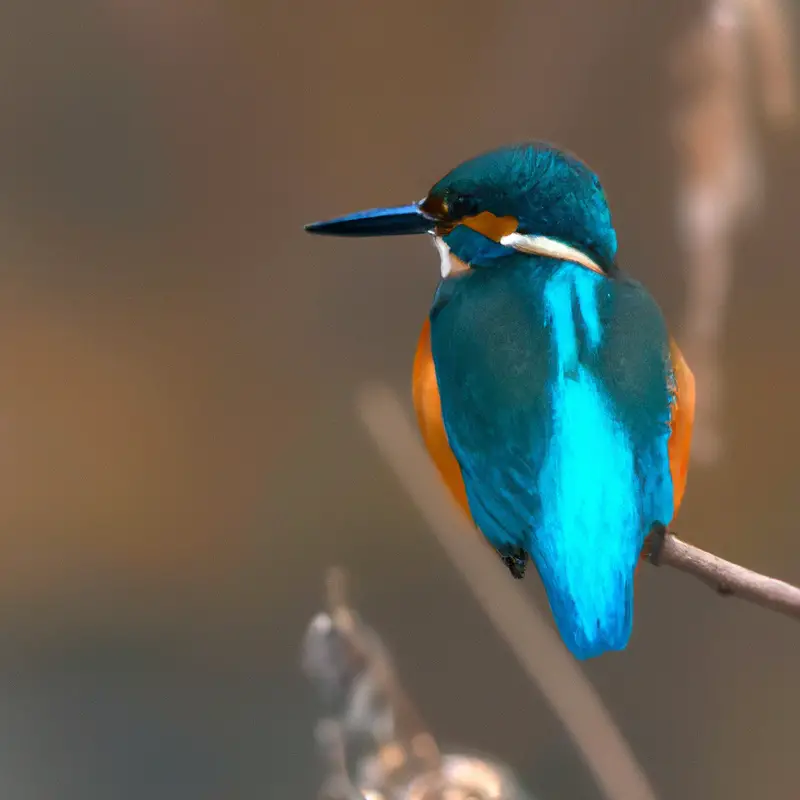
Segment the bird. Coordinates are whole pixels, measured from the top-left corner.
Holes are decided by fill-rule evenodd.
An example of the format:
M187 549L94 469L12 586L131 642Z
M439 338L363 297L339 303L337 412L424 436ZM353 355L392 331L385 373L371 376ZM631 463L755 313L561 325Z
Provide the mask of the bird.
M634 579L648 533L670 525L680 509L686 486L695 408L695 380L652 294L618 265L616 234L606 193L596 173L577 156L548 142L530 141L494 149L462 162L438 181L421 201L401 206L376 208L305 225L312 234L354 237L429 234L439 255L440 278L420 334L413 363L412 398L423 441L449 493L518 580L532 561L541 579L561 640L576 659L583 660L627 648L633 628Z

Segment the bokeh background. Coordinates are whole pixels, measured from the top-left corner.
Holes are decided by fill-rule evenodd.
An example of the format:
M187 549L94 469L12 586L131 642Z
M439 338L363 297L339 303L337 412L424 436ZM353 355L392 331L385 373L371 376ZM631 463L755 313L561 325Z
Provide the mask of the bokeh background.
M509 762L541 799L600 797L566 735L499 639L372 445L354 414L353 395L361 381L379 377L405 394L417 335L437 280L436 256L425 240L335 241L304 236L302 223L359 208L418 199L452 165L486 148L525 138L547 138L578 153L600 173L611 199L621 242L621 261L651 288L671 320L680 320L685 289L674 219L674 155L668 131L671 97L665 68L668 48L699 14L700 3L632 0L479 3L274 0L5 0L0 12L0 796L9 799L313 798L321 779L312 732L320 709L297 666L303 627L321 605L324 568L338 562L350 571L358 606L391 647L406 685L443 744L485 751ZM800 724L800 633L795 622L717 596L679 574L646 569L640 584L635 634L628 650L585 665L663 798L788 798L800 795L797 731ZM766 199L762 218L739 242L725 341L727 454L721 465L693 473L678 529L685 538L760 570L800 583L798 521L800 282L800 138L796 129L765 135Z

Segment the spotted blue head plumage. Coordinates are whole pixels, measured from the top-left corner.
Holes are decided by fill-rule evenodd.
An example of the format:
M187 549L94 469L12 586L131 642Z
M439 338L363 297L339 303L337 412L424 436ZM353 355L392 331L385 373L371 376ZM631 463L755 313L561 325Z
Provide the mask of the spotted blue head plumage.
M533 142L502 147L471 159L456 167L433 186L421 208L455 222L488 210L497 217L512 217L518 220L518 233L549 237L569 245L591 256L604 269L613 270L617 252L617 239L605 193L597 175L579 159L565 151L543 142ZM496 263L496 259L509 254L508 249L492 248L469 228L455 225L443 239L458 257L476 267Z

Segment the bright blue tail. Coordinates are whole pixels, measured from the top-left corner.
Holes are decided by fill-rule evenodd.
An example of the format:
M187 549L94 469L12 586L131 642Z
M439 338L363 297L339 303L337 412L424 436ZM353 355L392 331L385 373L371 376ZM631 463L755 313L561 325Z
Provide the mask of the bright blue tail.
M541 516L531 552L548 594L553 613L564 642L577 658L586 658L626 647L632 627L633 573L641 544L642 520L638 501L639 489L630 442L597 382L582 366L571 376L563 376L553 388L554 428L539 480Z

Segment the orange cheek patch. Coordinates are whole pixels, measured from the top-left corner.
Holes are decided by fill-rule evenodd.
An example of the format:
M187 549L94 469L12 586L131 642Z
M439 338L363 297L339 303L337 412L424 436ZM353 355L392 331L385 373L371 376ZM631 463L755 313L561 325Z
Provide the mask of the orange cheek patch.
M463 218L460 223L471 229L498 243L503 237L516 231L518 227L519 223L517 219L511 216L498 217L486 210L475 216Z

